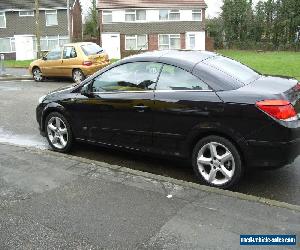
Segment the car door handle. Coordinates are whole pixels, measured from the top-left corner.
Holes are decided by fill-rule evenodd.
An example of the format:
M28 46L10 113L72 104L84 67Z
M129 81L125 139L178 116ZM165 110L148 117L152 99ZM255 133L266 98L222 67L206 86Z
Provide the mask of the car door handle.
M147 106L142 105L138 105L133 107L137 112L144 112L150 108Z

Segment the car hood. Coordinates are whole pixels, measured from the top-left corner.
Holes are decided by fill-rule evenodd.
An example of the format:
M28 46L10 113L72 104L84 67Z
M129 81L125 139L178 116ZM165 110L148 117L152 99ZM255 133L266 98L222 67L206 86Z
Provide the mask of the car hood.
M71 93L78 85L79 84L72 84L68 85L57 89L48 93L47 96L48 97L52 97L65 94Z
M43 61L41 60L43 59L39 59L32 61L30 64L30 66L36 65L41 63L39 62Z

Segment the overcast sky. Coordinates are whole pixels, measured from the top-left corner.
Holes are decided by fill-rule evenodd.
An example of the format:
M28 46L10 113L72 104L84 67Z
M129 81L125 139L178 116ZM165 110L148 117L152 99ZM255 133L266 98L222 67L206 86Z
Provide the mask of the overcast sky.
M220 14L221 9L220 9L223 3L223 0L205 0L208 6L207 13L207 17L213 17L218 16L219 12ZM82 6L85 14L87 12L89 7L91 4L92 0L81 0L80 1L82 4ZM260 0L253 0L253 3L255 4Z
M207 17L213 17L218 16L221 11L221 7L223 4L223 0L205 0L205 2L206 2L208 6L207 13ZM253 4L256 5L259 0L253 0Z

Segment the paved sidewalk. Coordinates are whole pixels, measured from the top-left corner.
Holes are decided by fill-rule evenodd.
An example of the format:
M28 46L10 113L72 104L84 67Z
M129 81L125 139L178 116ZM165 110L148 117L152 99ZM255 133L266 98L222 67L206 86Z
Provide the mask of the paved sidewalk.
M0 144L0 249L190 249L297 249L297 247L282 248L272 247L240 247L239 242L239 234L296 234L300 238L300 207L221 190L206 187L151 174L144 173L121 167L52 152Z
M32 79L32 77L29 72L27 68L5 68L5 69L4 73L0 68L0 81L15 80L28 80Z

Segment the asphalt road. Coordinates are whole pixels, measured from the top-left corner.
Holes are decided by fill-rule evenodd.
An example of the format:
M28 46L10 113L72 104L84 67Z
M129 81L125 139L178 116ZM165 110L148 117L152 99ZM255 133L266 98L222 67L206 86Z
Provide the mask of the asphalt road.
M36 83L32 81L21 81L3 82L0 82L0 142L7 142L15 144L36 147L44 149L49 149L46 140L40 136L35 118L35 109L39 97L56 88L70 84L71 82L61 81L49 81L41 83ZM131 168L193 182L197 182L190 167L189 163L175 159L163 159L151 156L102 148L90 145L78 144L74 148L72 154L78 156ZM254 170L247 172L245 177L236 191L257 196L268 198L293 204L300 205L300 156L294 163L281 169L272 171Z

